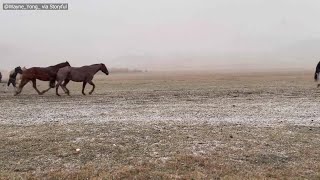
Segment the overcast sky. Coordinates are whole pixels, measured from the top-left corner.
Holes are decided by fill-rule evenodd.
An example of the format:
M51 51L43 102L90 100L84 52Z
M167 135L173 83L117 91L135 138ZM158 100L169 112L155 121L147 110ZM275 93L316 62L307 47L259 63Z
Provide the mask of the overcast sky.
M302 60L307 63L308 67L314 64L320 57L320 0L314 0L89 0L73 0L49 1L44 2L69 2L69 11L6 11L0 10L0 69L12 68L18 65L27 66L45 66L55 64L68 59L73 66L103 62L112 67L125 67L158 69L179 66L183 63L187 63L186 68L193 67L205 67L219 65L230 66L241 63L276 62L301 65ZM29 0L8 0L7 2L40 2ZM1 0L1 8L4 1Z

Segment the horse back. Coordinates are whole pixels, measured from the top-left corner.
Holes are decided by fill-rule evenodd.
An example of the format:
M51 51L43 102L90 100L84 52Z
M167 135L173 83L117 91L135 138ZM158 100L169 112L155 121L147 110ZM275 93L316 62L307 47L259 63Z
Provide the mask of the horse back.
M49 68L37 67L32 67L30 68L25 70L22 74L22 79L38 79L44 81L48 81L52 79L55 79L56 73L56 72Z
M61 80L62 78L62 80L66 79L69 74L71 70L71 67L69 66L65 66L67 67L60 68L58 71L57 76L57 80Z

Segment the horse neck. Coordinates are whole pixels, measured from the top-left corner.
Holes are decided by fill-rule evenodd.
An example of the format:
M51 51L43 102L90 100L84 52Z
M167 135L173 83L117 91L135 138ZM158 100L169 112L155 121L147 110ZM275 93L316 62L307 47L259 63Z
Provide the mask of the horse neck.
M100 64L95 64L97 65L92 65L93 69L92 67L92 71L93 75L97 73L99 70L100 72L101 66Z

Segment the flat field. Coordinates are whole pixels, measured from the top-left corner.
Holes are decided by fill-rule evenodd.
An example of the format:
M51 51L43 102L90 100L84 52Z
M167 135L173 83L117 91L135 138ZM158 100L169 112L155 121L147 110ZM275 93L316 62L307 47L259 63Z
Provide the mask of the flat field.
M66 96L60 88L61 97L56 96L53 89L43 96L38 96L29 83L19 96L13 96L12 88L5 92L4 84L0 84L0 179L206 179L320 179L320 89L317 89L311 73L298 72L282 73L239 73L217 74L209 72L183 72L177 73L164 72L160 73L114 74L107 76L98 75L95 79L96 89L93 95L82 96L81 91L82 83L70 83L71 96ZM38 87L43 90L48 86L48 82L41 82ZM92 88L88 84L86 93Z

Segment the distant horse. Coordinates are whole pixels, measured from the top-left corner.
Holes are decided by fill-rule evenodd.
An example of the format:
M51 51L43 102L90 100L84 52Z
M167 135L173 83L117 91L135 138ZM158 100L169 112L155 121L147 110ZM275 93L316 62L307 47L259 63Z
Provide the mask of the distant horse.
M58 92L59 85L60 86L61 86L65 93L69 95L70 95L70 92L66 87L70 80L76 82L83 82L82 93L83 95L87 95L84 92L85 87L87 83L88 83L93 86L92 90L88 93L91 95L95 89L95 85L92 81L93 78L95 74L99 71L101 71L107 75L109 74L109 73L105 65L101 63L102 64L96 64L88 66L78 67L65 67L60 69L57 74L56 94L56 95L60 96Z
M317 65L316 70L314 76L314 80L317 81L319 80L320 70L320 61ZM319 83L317 87L320 87L320 85Z
M0 84L2 81L2 75L0 71Z
M19 85L19 87L15 94L16 95L20 94L24 86L30 81L32 82L33 86L33 87L37 92L40 96L41 95L50 90L50 89L55 87L55 84L57 73L59 70L59 69L70 65L68 61L52 66L46 67L34 67L24 70L21 77L21 82ZM50 81L49 84L49 88L41 92L37 89L36 82L37 79L43 81Z
M7 89L10 85L11 83L12 85L16 90L16 79L18 74L22 74L23 72L22 68L19 66L18 66L9 73L9 79L7 85Z

